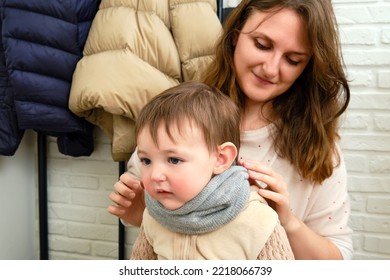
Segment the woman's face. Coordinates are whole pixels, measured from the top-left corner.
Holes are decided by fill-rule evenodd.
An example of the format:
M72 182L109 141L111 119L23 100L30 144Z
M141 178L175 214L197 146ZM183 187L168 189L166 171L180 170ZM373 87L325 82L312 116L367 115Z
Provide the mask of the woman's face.
M289 88L300 75L310 60L311 54L310 44L307 35L304 22L298 14L289 9L283 9L275 13L266 13L258 11L254 11L244 25L235 42L234 61L235 69L239 85L247 97L247 102L261 104L282 94Z

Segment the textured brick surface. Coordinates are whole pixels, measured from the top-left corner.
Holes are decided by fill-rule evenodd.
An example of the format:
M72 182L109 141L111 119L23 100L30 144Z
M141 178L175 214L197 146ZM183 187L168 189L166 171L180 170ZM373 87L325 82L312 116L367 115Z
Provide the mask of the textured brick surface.
M345 156L348 172L348 184L351 196L352 208L351 226L354 230L354 237L355 259L390 259L390 132L390 16L390 1L372 0L339 0L333 2L339 24L345 61L352 92L351 104L342 127L342 148Z

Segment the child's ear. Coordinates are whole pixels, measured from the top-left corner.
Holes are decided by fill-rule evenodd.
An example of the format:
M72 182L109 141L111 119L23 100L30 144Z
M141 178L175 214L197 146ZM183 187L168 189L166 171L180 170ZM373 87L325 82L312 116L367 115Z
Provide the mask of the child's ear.
M226 142L221 145L218 148L217 160L216 164L214 168L214 174L219 174L223 172L229 168L234 162L236 158L238 152L236 147L233 143L229 142Z

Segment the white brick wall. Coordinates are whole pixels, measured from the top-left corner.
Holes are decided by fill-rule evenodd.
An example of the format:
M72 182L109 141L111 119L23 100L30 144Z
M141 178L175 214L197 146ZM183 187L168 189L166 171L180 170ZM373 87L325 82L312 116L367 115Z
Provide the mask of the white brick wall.
M333 0L334 6L340 28L344 57L352 91L351 103L345 118L342 131L342 147L346 161L349 176L348 183L352 204L352 210L351 225L354 230L355 259L390 259L390 115L390 0Z
M106 209L110 203L108 196L114 183L119 177L119 164L111 159L109 138L97 127L95 133L95 150L90 157L71 158L63 155L58 152L55 138L48 138L48 206L49 228L49 259L118 259L118 219L108 213ZM127 251L127 257L129 257L131 246L137 233L137 229L130 229L126 231Z
M345 61L352 88L352 97L342 130L342 147L345 157L349 174L349 187L352 204L351 226L354 230L355 259L390 259L390 0L333 0L334 6L339 23ZM118 163L111 160L109 139L97 127L96 132L96 148L91 157L73 158L65 157L59 153L54 139L49 139L48 166L49 232L50 259L117 259L118 220L105 211L110 202L108 196L118 176ZM129 229L126 234L127 246L126 255L129 256L131 245L137 233L137 229Z

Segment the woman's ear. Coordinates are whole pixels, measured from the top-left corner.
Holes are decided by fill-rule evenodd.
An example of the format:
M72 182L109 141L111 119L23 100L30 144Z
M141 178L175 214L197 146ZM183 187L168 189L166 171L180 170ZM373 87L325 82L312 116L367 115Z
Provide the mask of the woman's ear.
M225 142L218 147L217 161L215 166L214 169L214 174L219 174L231 167L235 160L238 152L236 147L233 143L229 142Z

